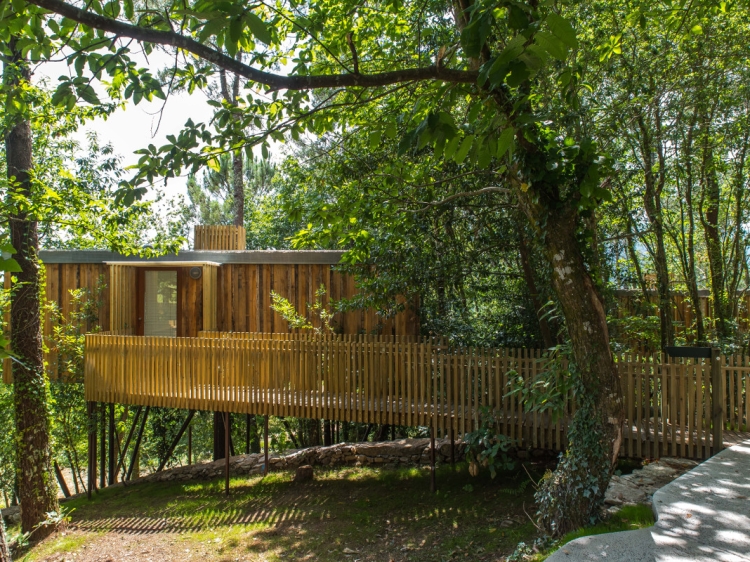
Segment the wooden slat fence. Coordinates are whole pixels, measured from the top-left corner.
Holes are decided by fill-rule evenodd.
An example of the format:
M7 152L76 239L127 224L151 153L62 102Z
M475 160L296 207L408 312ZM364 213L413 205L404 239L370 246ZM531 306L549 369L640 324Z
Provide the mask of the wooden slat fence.
M282 333L245 332L201 331L197 336L209 338L222 338L256 340L268 339L279 340L318 341L367 342L431 343L435 345L448 345L448 338L433 336L396 335L380 334L321 334L308 330L296 332Z
M229 225L196 225L194 231L194 250L246 250L246 232L245 227Z
M458 437L479 427L482 406L494 412L501 432L514 439L519 447L562 450L566 443L565 430L575 408L571 396L561 396L563 416L554 420L548 412L525 412L520 394L507 394L511 378L526 389L547 366L541 350L517 349L460 349L432 342L390 341L373 336L349 336L345 339L292 337L286 333L264 338L243 334L226 337L171 338L94 334L86 336L85 390L87 400L152 406L417 426L434 426L438 435L445 435L452 426ZM676 456L705 459L712 454L710 367L702 363L692 361L662 363L645 357L619 357L627 417L622 454L634 457ZM745 360L725 365L726 379L735 385L726 391L729 423L741 427L747 426L747 393L750 371Z

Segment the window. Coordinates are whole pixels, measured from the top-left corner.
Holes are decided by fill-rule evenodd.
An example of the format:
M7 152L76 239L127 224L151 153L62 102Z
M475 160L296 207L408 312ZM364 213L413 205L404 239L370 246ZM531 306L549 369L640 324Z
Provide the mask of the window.
M177 337L177 271L146 270L144 274L144 336L158 336Z

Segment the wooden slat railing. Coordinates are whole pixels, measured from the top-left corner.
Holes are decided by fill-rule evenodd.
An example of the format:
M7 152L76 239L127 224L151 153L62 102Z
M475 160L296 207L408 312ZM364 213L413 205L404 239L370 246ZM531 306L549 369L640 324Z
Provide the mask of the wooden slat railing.
M377 336L319 337L284 334L269 335L229 334L225 337L171 338L92 334L86 336L85 371L86 400L140 405L415 426L433 426L441 436L452 427L458 436L478 428L481 407L495 411L501 431L522 447L562 450L565 445L565 430L575 407L570 396L562 396L563 417L553 420L548 412L525 412L519 394L507 394L511 377L527 388L545 368L546 361L541 350L515 349L460 349L428 342L401 341ZM627 418L624 428L623 454L634 457L678 456L705 459L712 454L711 417L711 378L709 365L693 361L659 363L645 358L618 357ZM727 422L739 428L747 427L750 372L747 359L725 359Z
M199 331L197 337L214 338L222 338L256 340L268 339L289 341L293 340L306 341L332 341L351 342L424 343L430 343L434 345L448 345L448 339L443 337L431 336L362 334L354 334L318 333L309 330L297 332L283 333L247 332Z
M194 250L244 250L246 247L246 231L244 227L231 225L196 225L194 231Z

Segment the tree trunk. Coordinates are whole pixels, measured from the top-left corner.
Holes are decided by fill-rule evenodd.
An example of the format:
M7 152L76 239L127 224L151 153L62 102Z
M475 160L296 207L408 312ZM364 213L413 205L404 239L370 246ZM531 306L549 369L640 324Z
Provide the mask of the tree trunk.
M620 380L611 352L603 302L584 260L577 235L579 217L574 204L550 212L528 194L522 194L521 202L533 225L545 225L542 237L546 254L553 271L552 284L565 318L576 369L575 385L577 410L568 428L568 447L555 472L543 482L537 493L541 525L552 534L558 536L587 524L598 515L621 445L624 414Z
M656 239L654 261L657 280L657 289L659 305L660 319L661 345L662 349L674 345L673 306L671 296L670 283L665 246L661 198L661 193L664 186L664 166L659 138L657 138L657 149L659 156L659 176L655 178L652 140L651 135L642 116L638 117L641 134L641 153L643 161L645 185L644 206L650 225ZM657 116L657 132L660 128L660 124Z
M49 420L47 415L48 389L43 363L42 340L40 325L40 276L38 259L38 238L36 221L24 211L13 208L9 218L12 244L16 251L15 258L22 270L14 275L18 281L14 284L11 299L11 347L18 360L13 362L15 420L17 431L17 468L23 532L32 532L39 523L45 520L46 513L58 510L56 488L52 476L51 465ZM22 197L27 197L31 194L32 136L30 121L23 120L16 123L5 137L7 174L12 186L9 190ZM3 67L6 84L14 85L31 80L28 67L11 41L12 61ZM54 529L42 526L33 533L33 540L41 539Z
M0 515L0 562L11 562L11 558L7 542L7 541L3 519Z
M715 167L712 147L708 138L705 142L703 162L703 214L702 218L709 265L716 331L717 338L721 341L729 335L726 312L727 304L725 289L725 280L722 247L718 223L719 219L720 189ZM704 134L708 136L707 130Z
M557 342L553 335L543 309L543 306L539 298L539 292L535 281L533 269L531 265L527 240L522 226L519 225L519 253L523 274L535 312L537 318L540 331L545 347L549 349L555 346Z
M235 151L232 156L233 172L233 192L234 214L234 226L244 226L244 211L245 201L244 184L243 157L241 151Z
M692 146L695 119L692 119L688 132L686 146L687 156L685 165L686 175L685 203L687 208L688 222L687 249L686 280L695 318L696 332L697 345L705 345L706 340L705 335L703 314L697 282L695 252L695 220L693 200L693 189Z
M233 222L234 226L244 226L244 208L245 204L244 177L243 157L241 149L233 152L232 157L233 179L233 209L234 213ZM232 85L231 90L227 81L226 72L222 69L220 72L220 82L222 94L225 101L237 108L240 85L240 77L235 74ZM236 122L240 118L241 112L233 113L233 118ZM237 60L242 61L242 53L238 52L236 56Z

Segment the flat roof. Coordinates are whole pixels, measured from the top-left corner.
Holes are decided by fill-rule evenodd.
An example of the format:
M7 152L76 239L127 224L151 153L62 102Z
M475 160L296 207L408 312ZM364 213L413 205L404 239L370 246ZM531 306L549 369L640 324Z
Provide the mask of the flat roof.
M169 254L149 259L145 259L138 256L125 256L114 252L103 250L39 250L39 257L45 264L84 264L127 263L155 264L173 262L198 264L202 263L231 264L296 264L335 265L339 263L344 252L336 250L227 250L223 251L209 250L189 250L181 251L177 254Z

